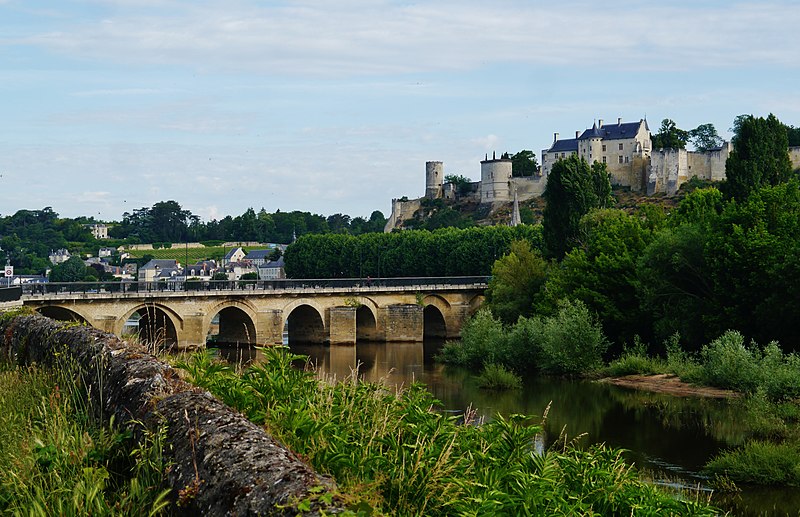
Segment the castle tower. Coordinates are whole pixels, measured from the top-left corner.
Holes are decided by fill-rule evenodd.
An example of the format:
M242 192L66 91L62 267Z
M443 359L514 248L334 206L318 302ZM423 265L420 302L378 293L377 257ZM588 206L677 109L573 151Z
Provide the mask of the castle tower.
M441 198L443 193L443 183L444 179L443 166L443 162L439 161L428 161L426 164L426 186L425 197L432 199Z
M497 159L494 154L491 160L487 158L481 162L481 203L502 202L507 202L511 200L510 185L510 181L512 177L512 160L503 158Z

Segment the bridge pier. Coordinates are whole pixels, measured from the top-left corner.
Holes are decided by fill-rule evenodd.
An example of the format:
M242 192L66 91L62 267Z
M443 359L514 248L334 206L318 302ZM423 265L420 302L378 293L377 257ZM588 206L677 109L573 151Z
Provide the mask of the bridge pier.
M422 306L415 304L393 304L380 309L379 314L382 320L384 332L384 340L388 342L408 342L410 341L419 342L423 341L424 333L424 310Z
M329 343L332 345L355 345L357 337L356 312L356 307L345 306L343 307L332 307L328 309L328 317Z

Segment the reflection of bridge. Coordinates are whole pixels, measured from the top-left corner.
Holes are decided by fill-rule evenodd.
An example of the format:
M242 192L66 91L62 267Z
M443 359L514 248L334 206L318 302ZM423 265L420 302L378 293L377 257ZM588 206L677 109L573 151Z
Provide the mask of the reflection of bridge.
M262 282L226 282L184 285L177 282L166 284L143 283L43 284L25 287L22 302L44 315L57 319L82 321L106 331L121 335L127 321L138 316L139 335L144 342L189 347L205 344L208 336L218 330L217 341L226 343L259 344L281 343L287 330L290 342L352 344L358 340L381 341L420 341L425 337L457 337L465 320L481 305L487 277L449 277L441 278L298 280L281 280Z

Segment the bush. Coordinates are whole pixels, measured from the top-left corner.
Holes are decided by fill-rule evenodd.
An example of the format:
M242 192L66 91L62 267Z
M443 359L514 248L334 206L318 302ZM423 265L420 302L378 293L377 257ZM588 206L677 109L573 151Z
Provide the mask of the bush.
M761 374L757 355L744 345L744 338L738 331L729 331L702 348L701 353L704 380L708 384L719 387L732 389L743 392L753 392L761 382Z
M736 482L745 483L753 483L763 485L779 485L800 486L800 451L797 446L758 441L752 441L738 449L724 452L713 459L706 465L706 470L712 474L724 475Z
M462 338L460 342L447 342L436 358L443 362L479 369L484 365L490 363L509 365L507 334L502 323L486 309L481 309L475 316L466 323L462 329Z
M596 321L582 302L565 300L559 303L559 309L555 316L542 319L541 343L539 345L539 369L549 373L574 375L595 370L603 366L603 355L609 344L602 331L600 324Z
M494 364L487 364L478 379L478 386L483 389L496 390L503 390L518 389L522 387L522 378L502 365Z

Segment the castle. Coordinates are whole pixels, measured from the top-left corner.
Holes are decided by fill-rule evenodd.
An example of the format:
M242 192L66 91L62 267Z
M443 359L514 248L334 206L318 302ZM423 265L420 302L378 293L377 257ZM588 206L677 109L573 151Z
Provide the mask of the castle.
M635 122L624 122L618 117L616 124L607 124L601 119L582 132L576 130L574 139L559 139L559 133L554 133L554 140L549 148L542 150L539 173L531 177L512 177L512 161L507 158L486 157L481 163L481 181L470 184L466 192L457 193L455 184L444 182L443 162L437 161L426 162L426 180L425 197L413 200L393 199L391 215L385 228L387 232L399 226L403 220L410 219L420 207L423 199L453 199L457 197L471 199L484 204L501 205L516 199L523 201L542 195L552 166L559 160L576 154L590 163L597 161L606 164L612 185L651 195L662 193L670 196L676 194L681 185L693 177L716 181L725 179L725 164L732 149L731 142L724 142L722 146L704 151L688 151L684 149L667 149L653 150L650 130L646 118ZM790 147L789 153L794 169L800 168L800 147Z

